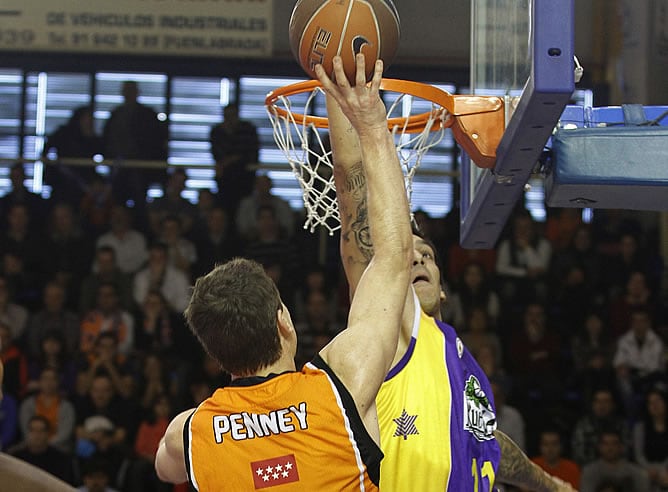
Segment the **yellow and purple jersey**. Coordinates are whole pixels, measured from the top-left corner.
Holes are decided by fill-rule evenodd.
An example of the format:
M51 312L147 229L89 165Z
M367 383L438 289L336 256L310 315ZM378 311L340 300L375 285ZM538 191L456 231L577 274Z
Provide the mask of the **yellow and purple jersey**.
M496 419L492 393L487 377L461 341L452 327L423 313L416 301L416 313L411 342L404 356L389 372L376 399L381 435L381 447L385 456L381 464L380 487L383 492L418 490L454 492L489 492L493 489L495 474L500 458L500 450L493 433L496 428Z

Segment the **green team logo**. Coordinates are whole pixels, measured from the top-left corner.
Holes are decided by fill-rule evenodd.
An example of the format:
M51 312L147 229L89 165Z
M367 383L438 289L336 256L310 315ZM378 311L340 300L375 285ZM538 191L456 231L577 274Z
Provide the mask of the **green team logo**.
M489 400L482 389L479 381L474 375L470 375L465 385L464 392L464 429L472 433L478 441L486 441L494 438L493 432L496 430L496 417Z

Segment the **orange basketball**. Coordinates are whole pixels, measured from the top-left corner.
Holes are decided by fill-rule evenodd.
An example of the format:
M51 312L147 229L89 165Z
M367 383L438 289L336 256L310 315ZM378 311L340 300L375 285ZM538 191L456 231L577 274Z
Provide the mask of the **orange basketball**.
M301 66L311 78L316 78L314 68L318 63L322 64L326 72L331 76L333 69L332 60L337 54L342 57L344 70L349 81L354 82L356 70L355 55L360 52L365 55L367 81L372 78L375 60L382 59L387 69L397 51L400 34L400 24L398 14L391 0L298 0L292 12L289 28L290 45L293 53Z

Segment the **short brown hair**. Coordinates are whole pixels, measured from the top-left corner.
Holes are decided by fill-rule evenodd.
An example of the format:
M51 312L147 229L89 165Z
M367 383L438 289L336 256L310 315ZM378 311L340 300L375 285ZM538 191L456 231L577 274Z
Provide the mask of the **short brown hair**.
M225 263L217 266L209 273L196 281L189 305L185 311L185 316L190 328L202 344L205 350L229 372L236 375L250 375L278 360L281 355L281 347L276 327L277 312L282 306L279 292L275 284L266 274L262 266L257 262L241 258L235 258Z

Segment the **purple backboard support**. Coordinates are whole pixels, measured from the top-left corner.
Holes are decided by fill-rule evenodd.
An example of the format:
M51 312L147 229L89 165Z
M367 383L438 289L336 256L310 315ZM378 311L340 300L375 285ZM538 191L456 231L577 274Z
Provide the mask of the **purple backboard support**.
M483 171L478 178L471 197L471 180L476 179L471 172L470 160L465 156L462 161L460 243L463 247L473 249L486 249L494 247L514 206L523 194L524 188L547 142L574 90L574 0L532 0L531 10L532 22L530 37L530 50L532 54L531 72L514 113L497 148L497 160L494 169Z

